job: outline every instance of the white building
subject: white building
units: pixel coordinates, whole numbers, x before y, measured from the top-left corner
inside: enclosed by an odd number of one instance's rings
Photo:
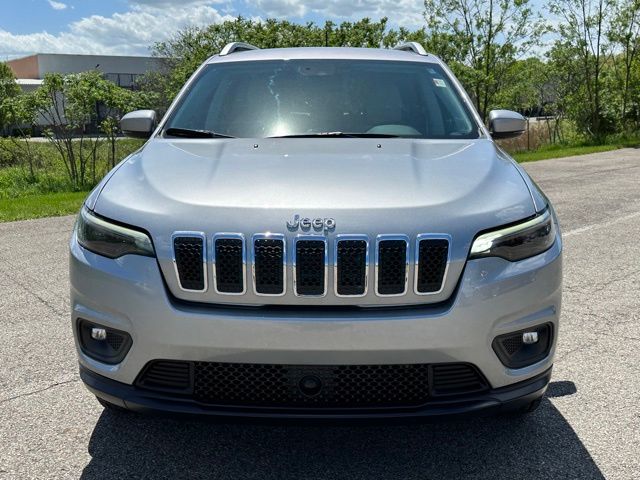
[[[136,81],[147,72],[158,71],[162,70],[164,65],[164,59],[155,57],[132,56],[80,55],[72,54],[36,54],[11,60],[6,62],[13,72],[22,88],[27,91],[36,88],[47,73],[59,73],[63,74],[76,73],[92,70],[97,70],[104,73],[105,78],[122,87],[129,88],[135,88]]]
[[[16,77],[16,81],[25,93],[36,90],[43,82],[44,76],[48,73],[58,73],[63,74],[78,73],[93,70],[97,70],[103,73],[106,79],[124,88],[135,89],[138,79],[147,72],[162,71],[165,59],[153,57],[133,56],[78,55],[74,54],[35,54],[5,62],[11,69]],[[44,127],[48,123],[44,118],[40,117],[36,121],[37,126]]]

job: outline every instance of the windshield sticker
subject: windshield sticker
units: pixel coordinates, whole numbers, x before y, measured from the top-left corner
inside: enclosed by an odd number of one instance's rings
[[[437,87],[446,88],[446,84],[444,80],[439,78],[435,78],[433,79],[434,83]]]

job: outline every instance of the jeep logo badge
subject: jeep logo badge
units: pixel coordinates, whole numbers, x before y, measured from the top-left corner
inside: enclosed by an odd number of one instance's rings
[[[287,228],[291,231],[295,231],[299,229],[303,231],[308,231],[312,229],[316,231],[322,231],[326,232],[334,230],[336,226],[336,221],[332,218],[322,218],[318,217],[313,219],[305,217],[301,218],[298,214],[295,214],[292,219],[287,221]]]

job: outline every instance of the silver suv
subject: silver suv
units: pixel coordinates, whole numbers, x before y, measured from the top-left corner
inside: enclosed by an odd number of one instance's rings
[[[83,381],[105,406],[137,410],[261,417],[358,418],[531,411],[537,407],[551,376],[561,302],[561,240],[556,217],[547,198],[525,173],[493,140],[521,134],[525,119],[513,111],[493,111],[486,129],[461,85],[441,61],[413,42],[394,49],[306,48],[261,50],[236,42],[208,60],[194,73],[159,124],[153,111],[135,111],[122,118],[122,129],[129,135],[150,138],[144,146],[113,169],[86,199],[70,243],[71,316]]]

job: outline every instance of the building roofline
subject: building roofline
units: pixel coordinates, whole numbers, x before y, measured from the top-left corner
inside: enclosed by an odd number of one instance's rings
[[[10,62],[18,60],[21,60],[33,57],[44,56],[59,56],[72,57],[70,56],[79,57],[101,57],[124,58],[132,58],[157,59],[161,60],[170,59],[170,57],[160,57],[148,55],[123,55],[101,54],[94,54],[72,53],[53,53],[39,52],[19,57],[13,58],[5,62]]]

